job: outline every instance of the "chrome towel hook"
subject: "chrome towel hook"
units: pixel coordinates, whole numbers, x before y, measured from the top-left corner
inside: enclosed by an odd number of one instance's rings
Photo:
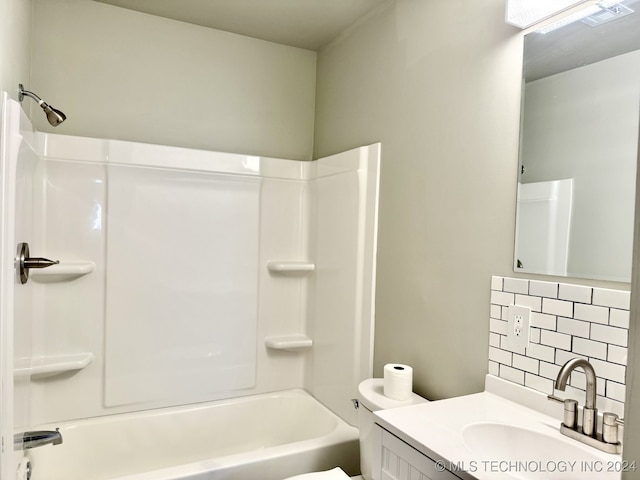
[[[31,258],[30,256],[28,243],[19,243],[17,250],[16,267],[18,270],[21,284],[27,283],[29,276],[29,269],[34,268],[46,268],[61,263],[57,260],[50,260],[45,258],[37,257]]]

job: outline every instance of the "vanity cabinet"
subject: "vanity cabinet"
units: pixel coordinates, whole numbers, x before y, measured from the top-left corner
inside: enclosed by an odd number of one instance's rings
[[[444,462],[436,462],[420,452],[383,428],[376,424],[374,430],[373,480],[460,480],[458,476],[443,468]]]

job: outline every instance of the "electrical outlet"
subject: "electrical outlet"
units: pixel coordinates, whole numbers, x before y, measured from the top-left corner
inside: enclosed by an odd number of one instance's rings
[[[529,343],[529,329],[531,308],[517,305],[510,305],[508,309],[507,342],[513,347],[527,347]]]

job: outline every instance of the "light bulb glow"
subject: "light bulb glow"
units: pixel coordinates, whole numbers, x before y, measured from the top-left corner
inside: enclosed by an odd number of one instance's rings
[[[526,28],[542,21],[570,8],[585,2],[589,0],[507,0],[506,17],[506,22],[515,26],[522,28]]]

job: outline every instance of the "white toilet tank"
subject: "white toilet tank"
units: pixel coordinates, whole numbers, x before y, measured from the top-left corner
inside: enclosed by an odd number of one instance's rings
[[[371,474],[373,454],[373,431],[374,421],[373,412],[379,410],[404,406],[427,402],[427,400],[414,393],[411,396],[408,400],[400,401],[389,398],[384,395],[383,378],[372,378],[364,380],[360,383],[358,388],[359,394],[358,423],[359,429],[360,457],[361,473],[365,480],[371,480]]]

